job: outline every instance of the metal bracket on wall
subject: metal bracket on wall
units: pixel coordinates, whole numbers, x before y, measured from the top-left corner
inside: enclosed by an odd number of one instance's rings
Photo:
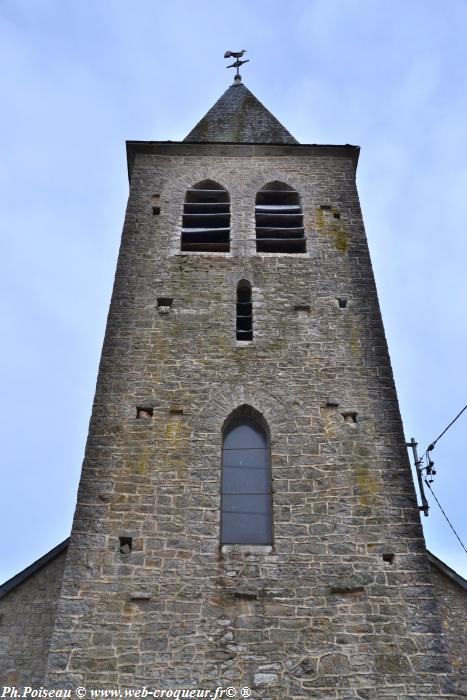
[[[421,469],[422,459],[418,458],[417,446],[418,444],[412,436],[411,441],[412,442],[406,443],[406,447],[411,447],[413,452],[414,458],[414,465],[416,469],[417,477],[422,505],[418,507],[420,511],[423,511],[425,516],[428,516],[429,506],[428,502],[425,495],[422,476],[422,467]]]

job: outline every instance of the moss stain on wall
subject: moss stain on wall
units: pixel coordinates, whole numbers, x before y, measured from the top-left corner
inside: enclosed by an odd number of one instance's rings
[[[324,210],[319,207],[316,210],[316,229],[332,239],[335,249],[343,254],[347,253],[349,245],[349,236],[342,223],[336,223],[337,220],[330,221],[326,213],[328,211],[332,214],[337,213],[337,209]]]
[[[371,474],[370,469],[368,464],[365,463],[355,468],[355,476],[358,489],[358,496],[360,505],[365,506],[373,504],[380,490],[379,485],[375,477]]]

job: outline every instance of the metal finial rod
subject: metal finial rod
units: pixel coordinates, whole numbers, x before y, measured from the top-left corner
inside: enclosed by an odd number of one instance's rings
[[[224,52],[224,58],[230,58],[232,57],[236,59],[234,63],[226,67],[229,68],[236,68],[236,75],[234,76],[234,80],[236,83],[241,82],[241,76],[239,72],[239,67],[250,60],[248,59],[240,60],[246,51],[245,49],[238,52],[228,51]]]

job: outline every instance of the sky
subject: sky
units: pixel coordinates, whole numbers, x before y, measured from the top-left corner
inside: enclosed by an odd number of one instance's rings
[[[361,145],[357,181],[407,441],[414,435],[422,454],[467,402],[466,352],[467,328],[466,234],[467,210],[467,41],[467,4],[462,0],[390,0],[294,0],[286,4],[273,0],[202,1],[122,0],[1,0],[0,5],[0,134],[2,138],[0,180],[0,285],[2,360],[0,530],[3,534],[0,561],[0,582],[12,577],[67,537],[71,526],[128,191],[125,140],[182,140],[232,82],[232,71],[225,70],[224,51],[246,48],[250,62],[242,68],[245,84],[301,143]],[[467,547],[466,411],[439,441],[433,452],[437,473],[432,489]],[[467,578],[467,556],[431,497],[430,516],[422,519],[428,549]]]

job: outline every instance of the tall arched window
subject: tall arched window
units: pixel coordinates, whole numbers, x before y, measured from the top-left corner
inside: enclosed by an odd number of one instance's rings
[[[253,339],[253,325],[252,302],[252,292],[250,282],[243,280],[238,283],[237,288],[236,322],[236,336],[237,340],[250,341]]]
[[[306,252],[306,243],[301,205],[298,192],[285,183],[275,181],[267,184],[257,193],[255,209],[256,231],[256,242],[257,252],[287,253],[289,254]]]
[[[230,252],[230,204],[228,192],[219,184],[211,180],[206,180],[195,185],[187,191],[184,204],[181,243],[181,251]]]
[[[251,409],[240,412],[229,421],[224,431],[222,458],[221,512],[221,544],[272,544],[272,515],[271,492],[270,453],[268,434],[265,427],[255,416]]]

